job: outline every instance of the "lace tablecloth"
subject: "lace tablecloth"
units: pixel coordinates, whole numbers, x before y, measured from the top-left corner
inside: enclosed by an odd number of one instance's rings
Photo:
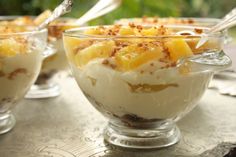
[[[0,157],[158,157],[223,157],[231,148],[236,147],[236,97],[224,96],[219,94],[214,90],[208,90],[196,108],[183,119],[178,122],[182,135],[182,140],[176,145],[165,149],[144,151],[140,150],[131,150],[118,148],[110,145],[104,142],[101,134],[104,126],[106,125],[106,120],[93,108],[82,94],[74,80],[71,78],[64,78],[59,81],[62,87],[62,92],[61,96],[55,98],[38,100],[23,100],[14,110],[17,120],[17,124],[11,132],[0,136]]]

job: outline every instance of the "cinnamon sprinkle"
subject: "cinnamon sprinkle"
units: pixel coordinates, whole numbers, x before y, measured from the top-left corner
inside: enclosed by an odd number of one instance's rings
[[[195,28],[194,31],[199,34],[203,33],[203,30],[198,28]]]
[[[8,79],[12,80],[16,78],[18,74],[27,74],[27,70],[24,68],[19,68],[13,71],[14,72],[9,73]]]

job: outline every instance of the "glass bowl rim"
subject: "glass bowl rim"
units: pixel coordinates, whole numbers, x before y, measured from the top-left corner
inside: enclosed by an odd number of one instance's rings
[[[194,20],[196,22],[204,22],[208,23],[213,22],[218,22],[221,20],[218,18],[212,18],[196,17],[150,17],[148,16],[145,18],[149,19],[153,19],[151,18],[155,19],[154,18],[166,20],[170,19],[185,20]],[[125,20],[129,20],[127,21],[131,20],[130,22],[134,22],[132,20],[137,20],[135,19],[141,20],[144,18],[142,17],[134,17],[132,18],[122,18],[115,21],[115,23],[118,23],[118,25],[120,21]],[[189,25],[191,25],[190,23]]]
[[[143,39],[155,39],[174,38],[200,38],[203,36],[201,35],[169,35],[151,36],[142,36],[124,35],[114,36],[96,35],[87,35],[82,33],[83,30],[91,29],[93,28],[97,28],[101,26],[104,27],[111,27],[115,25],[99,25],[97,26],[88,26],[76,28],[66,29],[68,30],[63,31],[63,36],[66,36],[80,38],[84,38],[103,39],[130,39],[140,38]],[[205,27],[186,25],[164,25],[165,27],[176,28],[183,28],[190,29],[188,28],[194,29],[198,29],[209,30],[209,27]],[[212,34],[206,35],[205,35],[206,37],[215,38],[223,38],[225,34],[224,35],[225,31],[221,31],[223,32],[217,32]],[[144,27],[161,26],[163,25],[143,25]],[[122,25],[123,27],[128,26],[126,25]],[[77,34],[72,34],[75,33]]]

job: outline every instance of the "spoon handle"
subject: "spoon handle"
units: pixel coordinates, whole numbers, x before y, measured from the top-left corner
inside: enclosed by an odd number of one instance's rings
[[[71,11],[73,3],[73,0],[64,0],[60,5],[56,7],[49,18],[48,18],[42,23],[37,27],[37,30],[40,30],[46,27],[49,23],[53,21],[62,15]]]
[[[223,19],[227,19],[231,17],[232,15],[236,14],[236,8],[234,8],[234,9],[229,12],[229,13],[225,15]]]
[[[229,12],[223,19],[222,21],[221,21],[210,29],[209,30],[206,34],[203,34],[196,46],[196,48],[198,48],[202,46],[202,45],[208,41],[208,39],[207,34],[208,34],[224,30],[228,28],[232,27],[236,25],[236,8],[235,8]]]
[[[121,4],[122,0],[99,0],[92,8],[76,21],[77,26],[78,25],[81,25],[89,21],[105,14],[109,12],[110,12],[115,9]]]
[[[209,30],[209,32],[212,32],[210,33],[215,32],[221,30],[224,28],[224,24],[225,25],[236,20],[236,11],[232,12],[232,10],[228,15],[227,13],[227,18],[223,18],[223,20]]]
[[[228,28],[230,28],[236,25],[236,17],[235,15],[234,19],[233,19],[227,23],[226,23],[223,25],[222,25],[219,27],[215,29],[214,28],[214,32],[215,32],[227,29]]]

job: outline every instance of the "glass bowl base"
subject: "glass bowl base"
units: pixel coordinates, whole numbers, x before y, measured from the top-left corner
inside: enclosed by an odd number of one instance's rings
[[[9,132],[15,125],[16,121],[14,115],[10,112],[6,113],[1,114],[0,112],[0,134],[3,134]]]
[[[179,141],[181,136],[180,132],[178,128],[175,124],[171,123],[171,125],[165,126],[161,126],[153,128],[139,128],[141,129],[136,128],[126,127],[122,127],[109,123],[107,127],[105,128],[104,133],[104,138],[107,142],[112,144],[116,146],[127,148],[142,149],[147,149],[162,148],[171,146],[175,144]]]
[[[47,98],[55,97],[60,95],[60,86],[56,83],[50,83],[46,84],[38,85],[35,84],[32,86],[26,95],[25,98],[30,99]]]

